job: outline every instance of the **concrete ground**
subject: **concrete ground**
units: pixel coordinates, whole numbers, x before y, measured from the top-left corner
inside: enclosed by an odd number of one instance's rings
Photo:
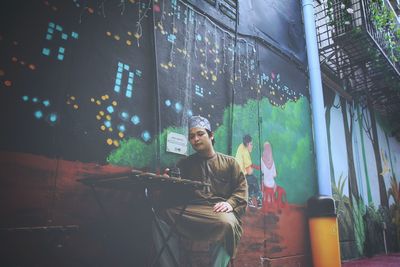
[[[400,253],[391,253],[387,254],[384,254],[376,255],[370,258],[365,258],[343,262],[341,267],[399,267],[400,265]]]

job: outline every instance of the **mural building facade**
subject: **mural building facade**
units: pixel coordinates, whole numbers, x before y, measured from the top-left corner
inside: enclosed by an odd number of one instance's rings
[[[244,150],[250,154],[252,173],[247,175],[250,196],[248,208],[243,220],[244,232],[235,262],[235,266],[310,266],[310,253],[306,206],[307,200],[318,193],[304,34],[300,2],[294,1],[239,1],[239,13],[235,7],[236,1],[187,1],[173,0],[85,1],[81,0],[35,1],[6,1],[0,11],[0,108],[2,116],[0,158],[1,266],[147,266],[154,255],[149,224],[151,213],[142,188],[102,188],[95,190],[78,181],[82,178],[99,175],[117,175],[133,169],[159,174],[193,151],[186,141],[188,117],[198,114],[209,119],[215,135],[215,150],[234,156],[239,160]],[[400,230],[400,195],[398,178],[400,174],[400,143],[391,134],[391,126],[369,107],[346,100],[324,85],[326,121],[327,126],[332,193],[337,207],[342,260],[388,251],[398,251]],[[204,266],[203,245],[197,248],[199,266]]]

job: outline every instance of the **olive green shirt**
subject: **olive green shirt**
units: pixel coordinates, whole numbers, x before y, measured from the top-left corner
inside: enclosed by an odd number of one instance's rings
[[[196,153],[188,157],[181,160],[177,165],[180,169],[182,178],[190,180],[205,182],[212,185],[199,190],[195,190],[192,202],[201,204],[202,203],[212,205],[222,201],[228,202],[232,207],[236,215],[239,216],[243,215],[247,206],[248,192],[248,186],[243,172],[234,157],[233,157],[216,152],[215,155],[209,158],[205,158]]]

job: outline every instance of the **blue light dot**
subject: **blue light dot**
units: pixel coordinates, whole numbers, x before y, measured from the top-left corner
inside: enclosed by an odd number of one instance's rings
[[[167,107],[171,106],[172,103],[171,102],[168,98],[165,102],[165,104]]]
[[[111,105],[107,107],[107,110],[110,114],[114,112],[114,110],[113,105],[112,107]]]
[[[51,106],[50,105],[50,101],[49,100],[45,100],[42,102],[45,107]]]
[[[175,109],[178,113],[179,112],[182,110],[182,104],[178,102],[175,104]]]
[[[74,32],[71,33],[71,34],[73,38],[78,39],[79,35],[78,33]]]
[[[193,112],[190,110],[188,110],[187,113],[188,116],[193,116]]]
[[[32,98],[32,102],[37,103],[38,102],[38,98],[37,97],[33,97],[35,98]]]
[[[34,114],[35,118],[40,119],[43,117],[43,112],[39,110],[37,112],[36,110]]]
[[[55,123],[56,122],[58,117],[56,113],[51,113],[49,116],[49,120],[51,123]]]
[[[65,48],[63,47],[59,47],[59,51],[58,49],[59,53],[63,54],[65,52]]]
[[[126,130],[126,129],[125,125],[121,124],[117,126],[119,127],[118,128],[120,132],[125,132]]]
[[[29,99],[29,97],[25,95],[25,96],[22,97],[23,101],[28,101]]]
[[[136,125],[140,123],[140,119],[137,115],[133,115],[135,116],[132,116],[131,121],[134,125]]]
[[[43,48],[42,53],[44,55],[49,56],[50,54],[50,49],[46,48]]]
[[[126,112],[121,112],[120,114],[120,118],[123,120],[128,120],[129,118],[129,114]]]
[[[142,138],[145,142],[149,141],[151,137],[149,132],[148,131],[144,131],[141,136],[142,136]]]
[[[104,120],[104,125],[108,128],[112,127],[111,126],[111,121],[106,120],[105,122]]]
[[[58,54],[57,59],[61,61],[64,59],[64,55],[60,54]]]

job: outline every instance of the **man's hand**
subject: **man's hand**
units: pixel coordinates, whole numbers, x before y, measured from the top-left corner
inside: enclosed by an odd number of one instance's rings
[[[218,203],[214,205],[213,210],[215,212],[224,212],[228,213],[233,211],[233,209],[231,205],[227,202],[218,202]]]

